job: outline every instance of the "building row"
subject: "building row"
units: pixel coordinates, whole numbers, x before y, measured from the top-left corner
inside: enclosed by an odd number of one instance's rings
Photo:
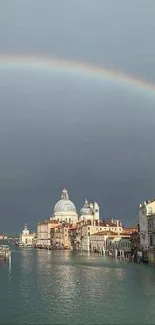
[[[155,200],[144,201],[143,203],[139,205],[139,211],[138,224],[137,228],[124,228],[120,220],[110,219],[112,220],[100,220],[100,212],[98,203],[89,203],[86,199],[83,206],[78,214],[74,203],[69,198],[68,192],[65,188],[62,192],[60,200],[56,203],[52,217],[37,224],[37,233],[30,233],[26,225],[21,236],[21,241],[24,246],[32,245],[39,248],[56,249],[69,249],[73,250],[106,252],[107,251],[112,254],[116,254],[118,252],[131,252],[136,259],[155,263]]]
[[[117,254],[117,252],[131,252],[131,233],[136,232],[137,228],[124,228],[121,222],[118,220],[113,219],[109,220],[100,220],[99,204],[97,202],[89,203],[86,199],[83,206],[78,214],[74,203],[69,198],[68,192],[65,188],[62,192],[60,200],[56,204],[54,208],[53,216],[47,220],[40,222],[37,226],[37,234],[33,240],[35,247],[51,249],[66,249],[86,251],[96,251],[104,253],[107,251],[111,254]]]

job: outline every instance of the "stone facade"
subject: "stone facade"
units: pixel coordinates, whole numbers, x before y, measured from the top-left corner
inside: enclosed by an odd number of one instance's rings
[[[149,243],[148,254],[148,258],[149,262],[154,263],[155,263],[155,214],[153,213],[148,215],[148,231]]]
[[[143,259],[155,263],[155,200],[151,200],[153,201],[146,201],[139,205],[139,227],[140,245],[140,249],[142,253],[143,257]]]
[[[42,222],[38,224],[37,229],[37,236],[36,247],[45,248],[49,248],[51,244],[51,229],[52,229],[58,226],[59,223],[55,220],[49,220]]]
[[[139,219],[140,241],[140,245],[142,250],[148,250],[149,246],[149,242],[148,227],[148,217],[150,217],[155,214],[155,200],[151,201],[146,201],[142,204],[140,204],[139,209]]]
[[[117,251],[130,252],[131,250],[131,246],[130,233],[127,233],[127,231],[119,233],[112,231],[102,231],[91,235],[90,237],[91,251],[106,252],[110,253],[114,255],[116,252]]]
[[[121,233],[123,230],[121,222],[118,220],[112,220],[104,221],[94,220],[93,218],[90,220],[83,220],[78,222],[77,226],[77,230],[78,236],[77,234],[78,239],[79,247],[82,251],[87,251],[89,252],[91,248],[90,236],[98,232],[107,231],[112,231],[116,233]]]
[[[23,230],[21,235],[20,238],[20,242],[25,246],[32,246],[34,245],[34,241],[36,234],[37,233],[32,232],[34,233],[30,233],[29,228],[28,230],[27,225],[25,225],[24,230]]]
[[[65,224],[61,225],[59,225],[56,227],[51,229],[51,249],[71,249],[71,243],[70,239],[69,230],[70,229],[69,225]]]

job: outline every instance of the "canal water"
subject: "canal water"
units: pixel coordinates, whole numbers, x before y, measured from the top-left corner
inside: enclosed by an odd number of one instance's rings
[[[5,263],[0,261],[0,324],[96,324],[153,324],[155,320],[155,268],[147,265],[122,264],[117,260],[94,255],[83,254],[66,251],[52,251],[28,249],[13,249],[11,260]]]

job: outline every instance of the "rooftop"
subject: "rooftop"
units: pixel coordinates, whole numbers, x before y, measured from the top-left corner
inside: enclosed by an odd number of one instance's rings
[[[102,231],[95,233],[90,236],[106,236],[121,237],[130,237],[130,233],[124,232],[117,233],[112,231]]]

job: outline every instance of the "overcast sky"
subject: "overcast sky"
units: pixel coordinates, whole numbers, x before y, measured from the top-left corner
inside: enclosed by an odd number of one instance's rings
[[[21,69],[9,71],[0,69],[0,231],[19,232],[27,221],[29,227],[35,229],[37,221],[42,220],[52,215],[54,206],[60,196],[63,187],[67,188],[73,201],[79,211],[85,199],[98,201],[101,208],[101,218],[112,217],[120,218],[129,225],[135,225],[139,203],[144,200],[155,197],[155,94],[151,96],[148,92],[113,82],[74,75]],[[89,62],[109,68],[113,68],[155,83],[155,2],[151,0],[56,0],[6,0],[0,2],[0,53],[32,54],[36,56],[40,54],[62,58]]]

